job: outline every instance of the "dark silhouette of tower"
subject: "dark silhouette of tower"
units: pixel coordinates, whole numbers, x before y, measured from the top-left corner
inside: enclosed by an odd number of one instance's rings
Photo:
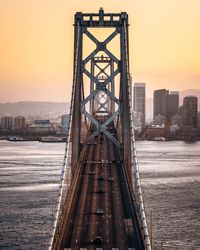
[[[165,89],[161,89],[159,90],[155,90],[154,93],[154,120],[156,116],[160,115],[166,117],[167,113],[167,96],[169,93],[169,91]]]
[[[196,96],[187,96],[184,98],[183,105],[182,122],[183,127],[186,127],[197,128],[198,124],[198,109],[197,111],[198,104],[198,100]]]
[[[179,92],[175,91],[170,92],[167,96],[167,108],[166,117],[170,122],[170,120],[174,115],[178,114],[179,106]]]

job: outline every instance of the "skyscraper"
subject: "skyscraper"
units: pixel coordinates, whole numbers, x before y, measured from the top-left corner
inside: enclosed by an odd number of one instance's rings
[[[134,87],[133,96],[134,94],[133,101],[133,106],[135,114],[135,122],[134,120],[135,125],[143,128],[145,127],[145,83],[136,83],[135,82]]]
[[[6,117],[2,117],[1,120],[1,128],[7,130],[11,130],[13,127],[13,117],[7,116]]]
[[[16,130],[20,130],[25,128],[26,124],[25,119],[25,117],[19,116],[17,117],[15,117],[14,120],[14,127]]]
[[[62,114],[61,120],[62,132],[63,134],[67,133],[67,131],[69,123],[69,114],[64,114],[63,116]]]
[[[182,119],[182,123],[183,127],[185,127],[196,128],[198,125],[198,109],[197,111],[198,104],[198,100],[196,96],[186,96],[183,101],[183,108]]]
[[[167,96],[169,93],[169,91],[165,89],[161,89],[159,90],[155,90],[154,93],[154,120],[155,118],[155,117],[159,115],[162,116],[166,117],[167,113]]]
[[[179,108],[179,92],[175,91],[171,91],[170,94],[167,95],[167,103],[166,118],[169,120],[174,116],[177,114],[178,114]]]

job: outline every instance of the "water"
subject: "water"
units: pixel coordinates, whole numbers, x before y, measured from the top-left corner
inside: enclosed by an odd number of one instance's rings
[[[60,171],[63,161],[65,143],[58,143],[20,142],[14,142],[0,141],[0,249],[24,250],[25,249],[45,249],[51,232],[52,214],[57,194]],[[174,246],[178,249],[200,249],[200,168],[200,143],[168,142],[143,142],[137,142],[139,161],[143,187],[145,204],[148,217],[149,226],[153,220],[152,226],[153,236],[155,249],[161,249],[161,244],[164,249],[175,249]]]
[[[149,225],[152,225],[152,229],[155,249],[161,249],[161,244],[163,244],[163,249],[200,249],[200,142],[196,143],[174,142],[137,142],[138,156],[139,161],[143,187],[145,204],[148,218]]]
[[[51,230],[53,205],[55,201],[58,188],[59,174],[63,160],[64,150],[64,143],[54,144],[45,144],[37,142],[12,142],[0,141],[0,148],[0,217],[0,249],[27,249],[44,249],[47,244]]]

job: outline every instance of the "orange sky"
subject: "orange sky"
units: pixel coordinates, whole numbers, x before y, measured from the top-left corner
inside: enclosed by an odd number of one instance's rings
[[[150,98],[153,89],[165,87],[172,90],[178,90],[196,88],[200,88],[200,0],[170,0],[166,1],[154,0],[84,0],[74,0],[69,2],[68,0],[0,0],[0,102],[33,100],[56,101],[69,101],[71,91],[73,51],[73,16],[76,11],[91,12],[97,12],[100,6],[104,7],[105,12],[114,12],[127,11],[129,15],[130,27],[130,47],[131,71],[134,82],[147,82],[147,94]]]

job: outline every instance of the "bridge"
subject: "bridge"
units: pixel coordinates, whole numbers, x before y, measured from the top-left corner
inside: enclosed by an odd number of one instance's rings
[[[124,249],[134,250],[145,249],[150,250],[151,248],[146,219],[136,152],[132,114],[131,89],[131,79],[129,69],[128,13],[124,12],[118,13],[107,13],[101,8],[98,13],[83,13],[79,12],[75,13],[74,30],[74,70],[69,123],[63,168],[61,175],[59,191],[53,226],[52,235],[49,245],[49,249]],[[105,35],[103,41],[97,38],[99,33],[103,34],[105,30]],[[88,41],[94,45],[87,46]]]

